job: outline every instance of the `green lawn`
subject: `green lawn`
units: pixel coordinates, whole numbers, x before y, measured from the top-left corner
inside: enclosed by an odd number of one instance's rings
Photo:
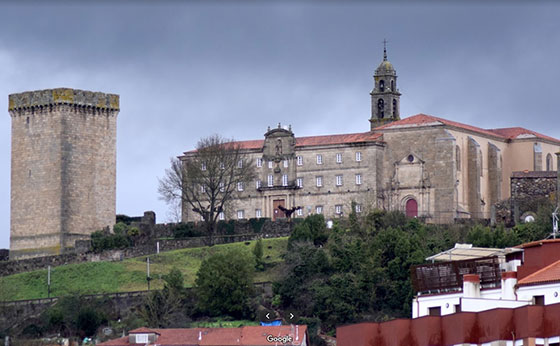
[[[185,280],[185,285],[189,287],[193,286],[197,271],[202,261],[206,256],[235,247],[241,248],[245,251],[251,251],[254,245],[254,241],[248,244],[244,242],[207,247],[176,250],[153,255],[128,259],[121,262],[93,262],[74,264],[51,268],[51,296],[61,296],[71,294],[94,294],[99,293],[147,290],[146,273],[146,257],[150,257],[151,288],[162,288],[162,281],[161,276],[167,273],[174,267],[180,268]],[[0,278],[0,299],[5,301],[43,298],[47,297],[47,269],[17,274]],[[263,272],[256,272],[255,282],[272,281],[279,276],[276,264],[282,261],[281,257],[286,251],[288,237],[271,239],[263,239],[264,256],[267,270]]]

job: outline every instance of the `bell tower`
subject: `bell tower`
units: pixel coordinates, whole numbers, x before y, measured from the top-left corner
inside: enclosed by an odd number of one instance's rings
[[[373,89],[370,93],[371,97],[371,116],[370,121],[372,130],[377,127],[393,121],[400,120],[400,93],[397,87],[397,77],[396,72],[393,66],[387,59],[386,40],[384,40],[384,51],[383,60],[374,72],[374,85]]]

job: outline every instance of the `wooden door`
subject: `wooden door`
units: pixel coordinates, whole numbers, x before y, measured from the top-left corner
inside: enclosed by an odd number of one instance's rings
[[[281,206],[285,208],[285,201],[284,199],[280,199],[278,200],[273,200],[273,221],[277,219],[278,218],[285,218],[285,213],[279,209],[279,206]]]
[[[409,199],[406,203],[406,216],[409,217],[417,217],[418,215],[418,208],[417,201],[414,199]]]

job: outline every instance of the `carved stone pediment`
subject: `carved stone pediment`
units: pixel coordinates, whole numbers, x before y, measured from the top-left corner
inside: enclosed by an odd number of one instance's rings
[[[265,133],[265,138],[263,148],[263,159],[265,160],[278,162],[284,160],[294,157],[296,140],[294,135],[290,128],[287,129],[280,126],[279,124],[278,128],[270,129]]]

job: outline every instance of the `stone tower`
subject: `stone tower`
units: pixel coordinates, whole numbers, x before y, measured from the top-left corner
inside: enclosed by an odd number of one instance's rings
[[[400,120],[400,95],[397,85],[397,77],[396,72],[392,64],[387,59],[387,55],[386,46],[384,46],[384,53],[383,60],[374,72],[374,87],[370,94],[371,96],[371,116],[370,121],[372,130],[376,127],[396,120]]]
[[[66,248],[73,247],[76,240],[87,239],[92,232],[114,224],[116,207],[116,123],[119,110],[119,95],[61,88],[9,95],[9,112],[12,120],[10,254],[11,259],[62,253]]]

